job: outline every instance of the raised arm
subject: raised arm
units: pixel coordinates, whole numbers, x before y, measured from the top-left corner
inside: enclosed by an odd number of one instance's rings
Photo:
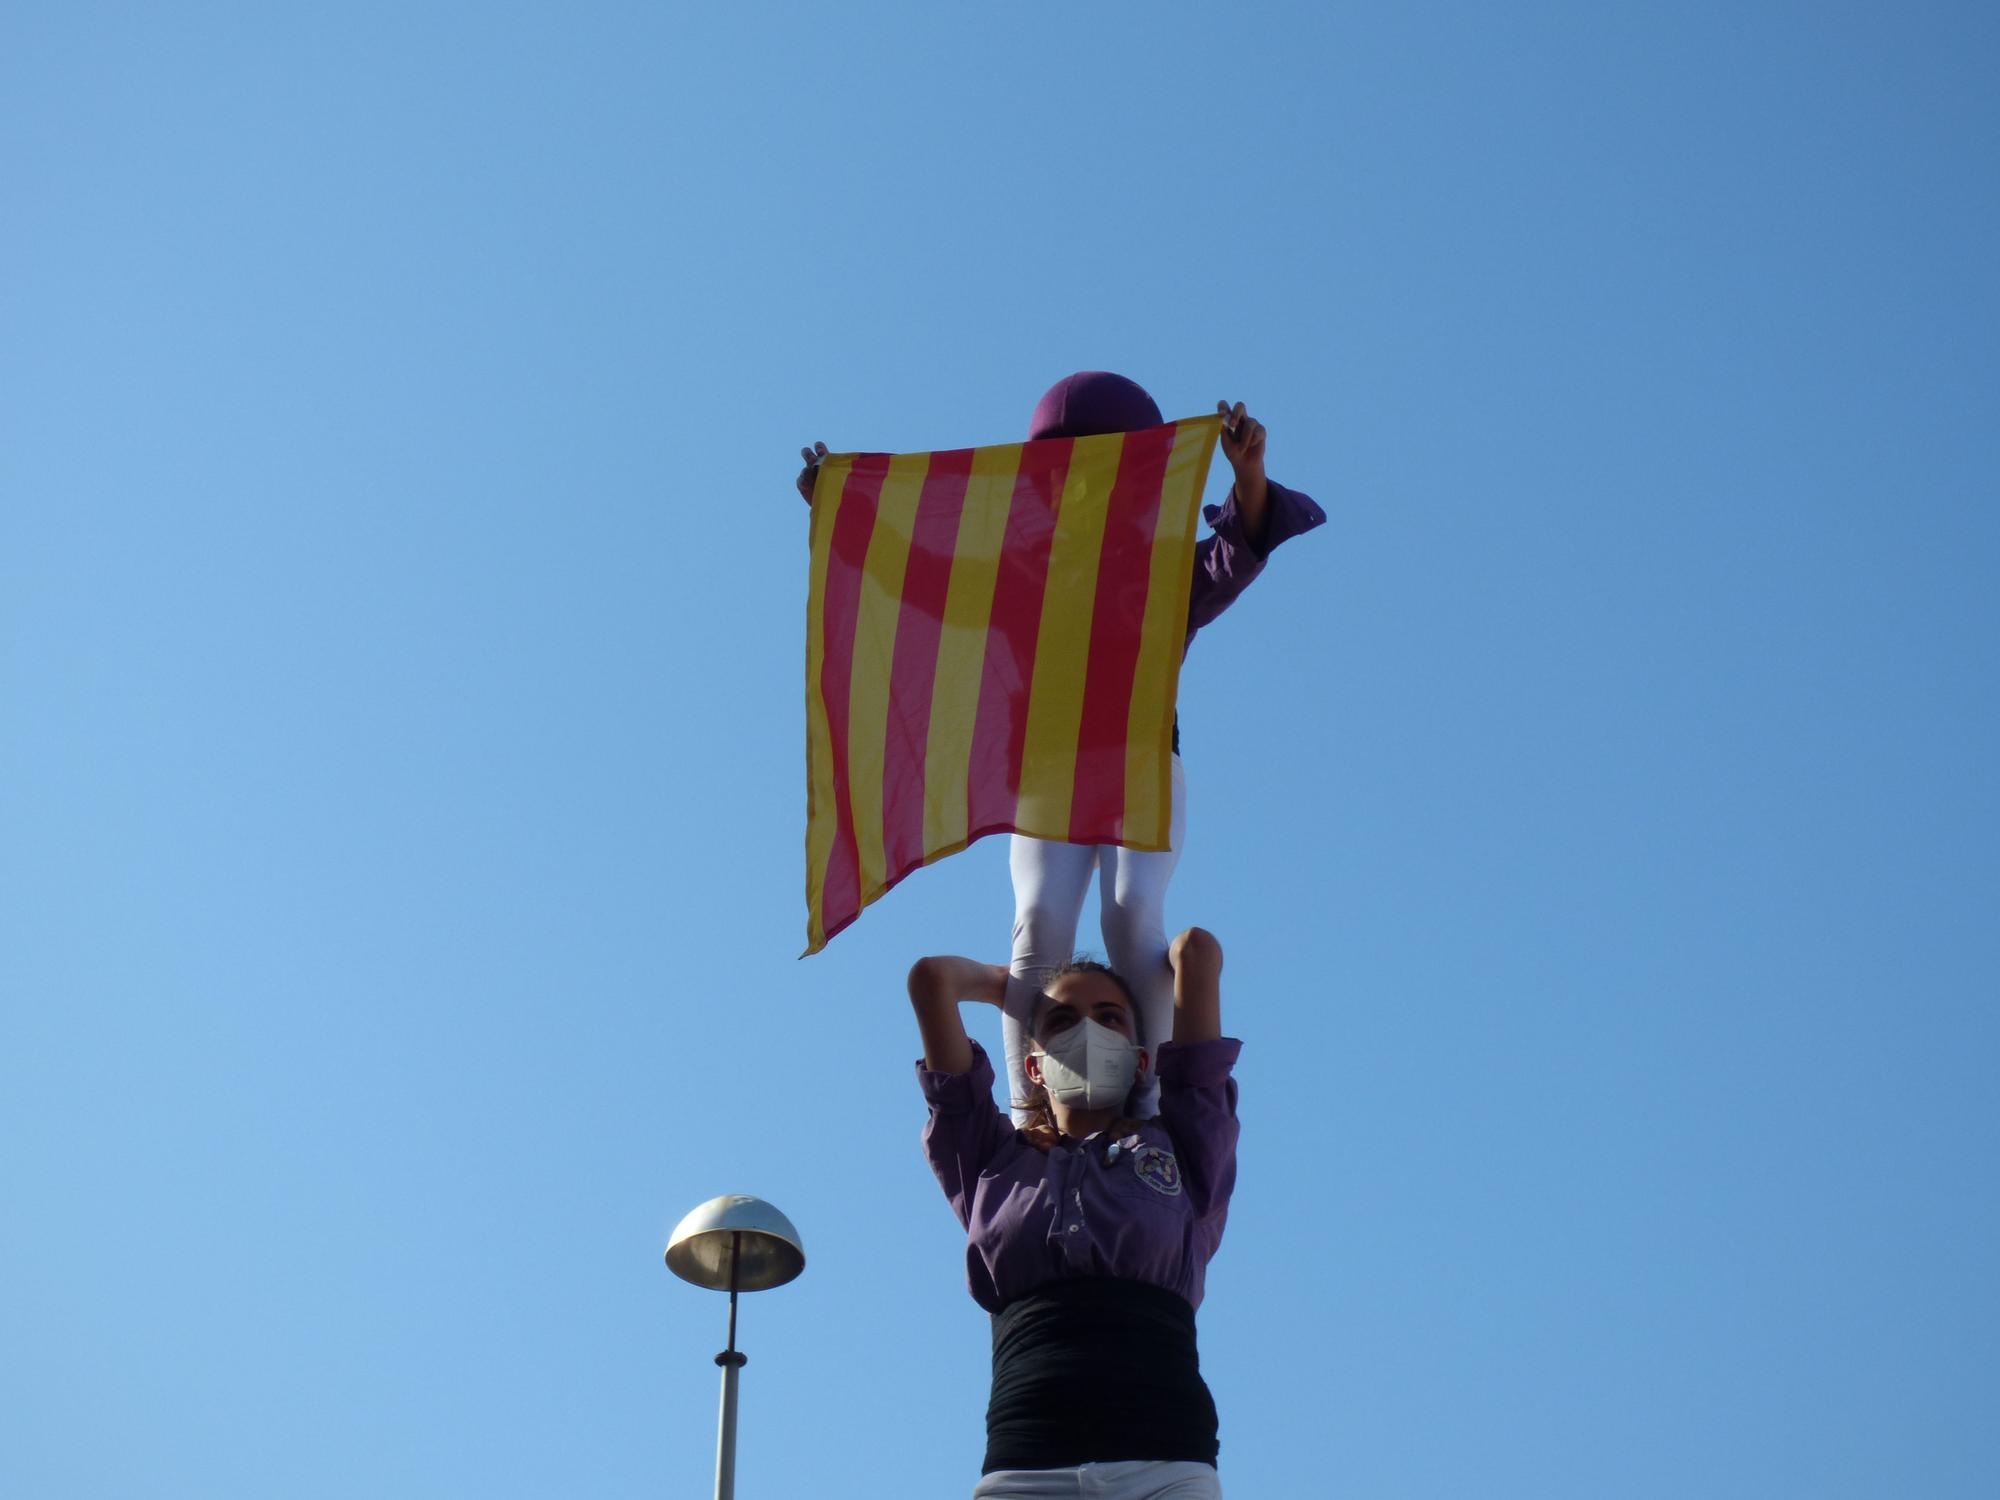
[[[937,956],[918,959],[908,975],[908,990],[923,1044],[925,1068],[937,1072],[963,1074],[973,1066],[972,1046],[959,1013],[959,1002],[969,1000],[1001,1006],[1005,991],[1008,969],[960,957]]]
[[[1221,447],[1232,468],[1235,483],[1224,505],[1205,507],[1203,514],[1215,531],[1196,544],[1190,588],[1187,640],[1222,614],[1261,572],[1270,553],[1285,541],[1325,523],[1325,512],[1308,496],[1268,480],[1265,471],[1266,429],[1239,403],[1218,402],[1218,415],[1222,418]]]
[[[1212,934],[1201,928],[1188,928],[1176,936],[1170,944],[1168,956],[1174,977],[1174,1019],[1172,1039],[1177,1046],[1217,1040],[1221,1035],[1219,981],[1223,960],[1220,944]]]
[[[1235,1178],[1235,1157],[1239,1131],[1236,1115],[1237,1086],[1231,1075],[1240,1044],[1221,1037],[1219,987],[1223,951],[1212,933],[1191,927],[1174,938],[1168,951],[1176,988],[1173,1044],[1162,1056],[1160,1117],[1174,1143],[1205,1245],[1211,1253],[1222,1237]]]
[[[1245,536],[1258,558],[1267,554],[1268,486],[1264,464],[1267,433],[1263,425],[1247,413],[1243,404],[1218,401],[1218,412],[1223,418],[1221,445],[1234,474],[1234,490]]]

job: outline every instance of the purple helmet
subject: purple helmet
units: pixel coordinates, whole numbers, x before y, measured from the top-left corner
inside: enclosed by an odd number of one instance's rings
[[[1081,371],[1056,383],[1041,397],[1031,419],[1029,439],[1065,438],[1134,431],[1163,424],[1163,419],[1156,403],[1142,387],[1125,377],[1106,371]]]

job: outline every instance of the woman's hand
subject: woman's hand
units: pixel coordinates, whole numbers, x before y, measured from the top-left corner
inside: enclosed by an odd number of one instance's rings
[[[1002,1005],[1009,970],[960,957],[938,956],[918,959],[908,974],[908,990],[923,1044],[926,1069],[939,1072],[964,1073],[972,1066],[972,1049],[957,1007],[962,1000]]]
[[[1218,413],[1223,419],[1221,445],[1234,473],[1235,493],[1246,536],[1261,554],[1263,549],[1266,520],[1267,483],[1264,465],[1267,432],[1263,425],[1248,414],[1243,404],[1218,401]]]
[[[1223,963],[1222,949],[1217,939],[1204,929],[1190,928],[1177,935],[1169,945],[1168,958],[1174,977],[1174,1004],[1173,1041],[1179,1045],[1219,1039],[1221,1035],[1219,981]]]
[[[825,442],[817,442],[811,447],[800,449],[804,466],[797,477],[796,485],[803,499],[810,505],[812,500],[821,460],[828,456],[829,451]]]

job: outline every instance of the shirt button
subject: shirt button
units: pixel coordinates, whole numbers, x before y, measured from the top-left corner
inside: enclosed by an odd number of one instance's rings
[[[1067,1228],[1067,1233],[1072,1234],[1080,1233],[1081,1225],[1072,1223]]]

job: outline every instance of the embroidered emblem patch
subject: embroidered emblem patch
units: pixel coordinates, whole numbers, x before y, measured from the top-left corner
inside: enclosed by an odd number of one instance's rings
[[[1179,1195],[1182,1191],[1181,1178],[1177,1160],[1171,1151],[1149,1144],[1141,1144],[1133,1154],[1134,1170],[1139,1180],[1157,1192],[1169,1196]]]

